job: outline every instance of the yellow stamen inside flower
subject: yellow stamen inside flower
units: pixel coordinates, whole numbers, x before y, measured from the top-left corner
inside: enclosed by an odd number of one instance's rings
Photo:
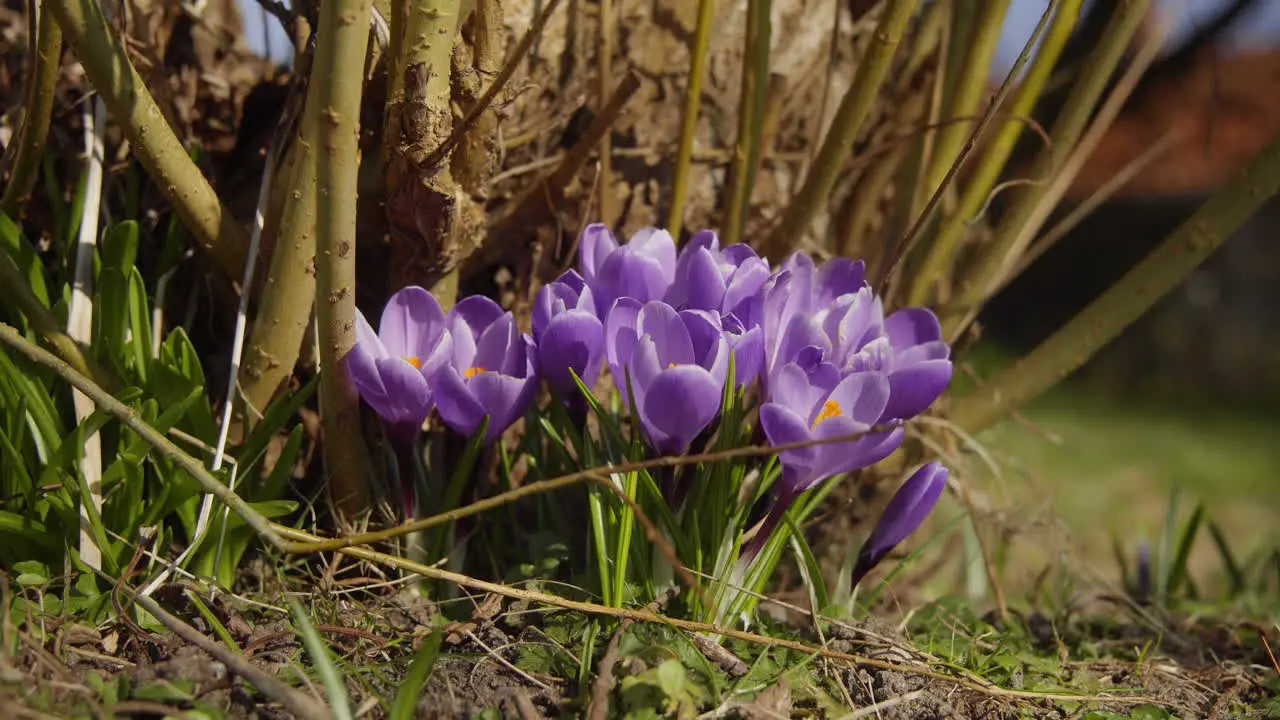
[[[668,369],[674,368],[679,364],[675,362],[674,362],[670,362],[668,366]]]
[[[468,368],[465,372],[465,377],[468,379],[472,379],[477,375],[481,373],[486,372],[486,368],[479,366]]]
[[[827,400],[824,404],[823,408],[813,423],[813,429],[816,429],[818,425],[824,421],[833,418],[843,416],[843,411],[839,403],[834,400]]]
[[[422,362],[419,357],[415,356],[404,356],[403,359],[410,364],[416,369],[421,369],[422,365]]]

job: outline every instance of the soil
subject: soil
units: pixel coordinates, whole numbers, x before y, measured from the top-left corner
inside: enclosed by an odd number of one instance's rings
[[[1259,645],[1256,627],[1189,619],[1160,633],[1139,622],[1099,616],[1059,626],[1057,636],[1043,635],[1033,658],[1014,668],[1001,690],[963,671],[958,675],[883,620],[871,619],[832,628],[827,647],[893,665],[887,668],[822,658],[811,665],[805,679],[766,683],[741,697],[729,696],[725,705],[744,718],[829,714],[833,704],[891,719],[1012,717],[1079,718],[1081,710],[1127,714],[1140,704],[1161,708],[1181,718],[1229,718],[1276,695],[1278,672]],[[39,621],[8,629],[20,649],[0,671],[0,701],[37,715],[103,714],[110,706],[118,717],[148,717],[200,708],[226,718],[271,718],[291,716],[227,666],[170,633],[142,631],[133,624],[113,621],[91,628],[44,619],[47,641],[37,640]],[[522,663],[522,645],[548,642],[542,613],[529,614],[526,607],[482,602],[473,621],[447,625],[442,648],[414,716],[430,718],[472,717],[494,708],[504,717],[559,717],[581,714],[594,697],[594,687]],[[339,623],[319,626],[344,671],[353,707],[367,708],[370,718],[386,717],[386,705],[395,695],[437,609],[416,596],[366,593],[342,604]],[[214,606],[253,666],[296,684],[305,655],[298,637],[278,613],[225,599]],[[1056,668],[1056,687],[1095,697],[1085,704],[1057,701],[1049,690],[1038,694],[1033,673],[1046,662]],[[179,593],[169,592],[168,606],[204,635],[213,632]],[[636,659],[618,663],[608,698],[617,710],[622,679],[644,670],[644,663]],[[787,633],[813,645],[822,645],[810,628],[794,627]],[[314,597],[310,605],[316,616],[336,610]],[[1155,648],[1140,660],[1120,659],[1144,646]],[[301,685],[304,691],[324,695],[315,679]],[[1074,659],[1089,652],[1101,652],[1101,659]],[[1107,694],[1140,700],[1108,701]],[[279,605],[278,596],[255,599]],[[828,694],[826,701],[812,689],[819,686]],[[1098,647],[1083,651],[1086,640]],[[960,684],[947,677],[970,678]],[[723,667],[722,658],[706,656]]]

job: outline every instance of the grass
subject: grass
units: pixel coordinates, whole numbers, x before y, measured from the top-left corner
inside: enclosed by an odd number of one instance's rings
[[[1176,397],[1159,402],[1130,399],[1098,388],[1096,384],[1069,381],[1028,405],[1016,419],[1005,421],[977,436],[996,468],[973,461],[975,487],[989,495],[995,507],[1002,508],[1007,534],[1001,564],[1006,590],[1016,593],[1043,581],[1042,570],[1070,556],[1075,570],[1091,580],[1119,584],[1126,569],[1118,566],[1117,549],[1129,568],[1135,564],[1140,544],[1147,541],[1157,553],[1167,533],[1179,534],[1200,505],[1205,518],[1214,522],[1234,555],[1247,563],[1275,550],[1280,537],[1272,522],[1280,510],[1280,496],[1274,492],[1274,469],[1280,460],[1280,417],[1240,411],[1227,406],[1197,408],[1176,404]],[[1203,537],[1191,546],[1184,571],[1211,590],[1220,586],[1227,570],[1218,545]],[[987,378],[1011,361],[1001,350],[989,344],[974,353],[974,366]]]

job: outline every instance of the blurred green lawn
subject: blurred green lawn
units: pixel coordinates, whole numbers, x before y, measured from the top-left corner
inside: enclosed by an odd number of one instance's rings
[[[1174,487],[1180,488],[1180,522],[1185,521],[1199,501],[1204,503],[1209,517],[1220,525],[1241,562],[1253,552],[1280,546],[1280,485],[1275,468],[1280,467],[1280,416],[1249,415],[1226,408],[1204,410],[1126,400],[1094,389],[1067,383],[1036,401],[1022,411],[1027,423],[1007,421],[980,435],[979,440],[1000,467],[1000,478],[973,462],[977,486],[992,494],[1013,525],[1056,517],[1069,533],[1069,543],[1081,561],[1107,577],[1118,579],[1111,541],[1113,532],[1132,553],[1144,537],[1158,547]],[[1191,558],[1191,572],[1204,579],[1222,567],[1212,543],[1203,533]],[[1016,543],[1010,561],[1047,562],[1057,550],[1049,543]],[[991,377],[992,367],[985,362],[984,376]]]

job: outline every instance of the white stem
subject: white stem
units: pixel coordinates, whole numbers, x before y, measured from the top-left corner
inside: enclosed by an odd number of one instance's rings
[[[172,267],[163,273],[157,282],[154,302],[152,312],[152,358],[159,358],[162,343],[164,336],[164,328],[165,316],[164,307],[167,300],[168,287],[183,261],[193,256],[193,251],[189,248],[179,258]]]
[[[105,104],[96,97],[83,105],[84,140],[86,151],[85,196],[76,249],[73,280],[67,330],[71,338],[88,346],[92,341],[93,302],[93,262],[101,213],[106,115]],[[84,440],[83,453],[78,462],[81,478],[88,488],[88,495],[96,514],[100,517],[102,506],[102,461],[100,436],[95,432]],[[92,569],[101,570],[102,556],[91,531],[91,521],[88,509],[81,505],[80,520],[79,553],[83,562]],[[77,390],[73,390],[73,402],[77,423],[83,422],[95,409],[93,401]]]
[[[264,172],[261,180],[249,247],[241,283],[241,291],[234,330],[226,393],[222,409],[219,434],[211,465],[211,472],[220,472],[224,463],[233,410],[238,392],[237,380],[240,369],[247,323],[247,310],[263,228],[265,223],[264,215],[270,192],[276,156],[274,147],[267,154]],[[173,564],[181,567],[202,543],[208,531],[213,508],[214,495],[206,494],[203,499],[193,540]],[[144,596],[148,596],[167,580],[170,571],[166,568],[141,591]],[[220,536],[214,568],[221,558],[229,507],[224,512],[223,527],[224,533]],[[234,492],[239,472],[232,471],[230,489]]]

